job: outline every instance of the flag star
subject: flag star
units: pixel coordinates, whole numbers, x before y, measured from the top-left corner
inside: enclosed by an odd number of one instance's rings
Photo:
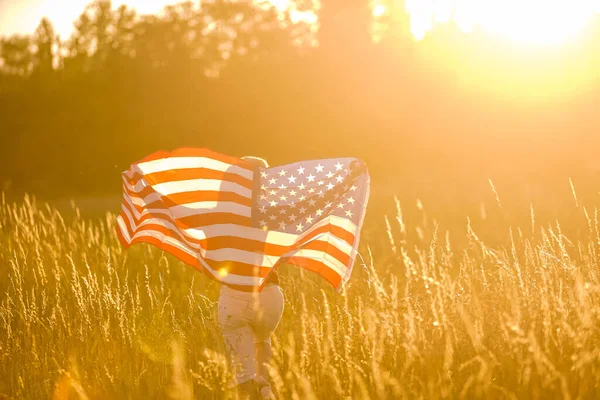
[[[261,190],[262,190],[266,191],[267,189],[266,185],[262,184],[264,185],[261,185]]]
[[[304,214],[306,211],[307,210],[303,207],[302,206],[299,210],[300,215],[301,214]]]
[[[282,183],[279,187],[279,189],[282,189],[283,190],[288,188],[283,184]]]
[[[310,216],[309,215],[306,219],[306,222],[309,224],[311,224],[314,218]]]
[[[331,190],[334,186],[334,185],[330,183],[329,182],[326,186],[328,190]]]
[[[316,177],[311,174],[308,176],[307,177],[308,182],[314,182],[315,178]]]
[[[297,178],[293,176],[289,176],[291,177],[288,177],[289,183],[295,183],[295,182]]]
[[[299,201],[304,201],[306,198],[306,196],[302,195],[299,199]]]
[[[266,213],[267,211],[266,207],[265,206],[261,206],[259,209],[261,213]]]
[[[272,195],[276,195],[277,191],[275,189],[273,190],[272,190],[269,192],[271,196]]]
[[[300,191],[301,190],[304,190],[306,187],[303,183],[299,186]]]
[[[311,206],[315,206],[316,202],[314,199],[310,199],[309,201],[309,205]]]
[[[314,188],[310,188],[308,191],[308,193],[314,193],[315,191],[315,189]]]
[[[277,183],[276,182],[277,180],[275,178],[271,178],[269,181],[269,184],[273,185]]]
[[[328,208],[332,206],[332,203],[331,202],[327,202],[325,206],[325,208]]]
[[[273,199],[270,203],[270,206],[275,207],[277,204],[278,203],[274,200]]]
[[[289,205],[290,208],[295,208],[296,206],[295,202],[291,202]]]
[[[267,175],[265,171],[262,171],[261,173],[261,177],[266,179],[267,177]]]
[[[283,221],[279,223],[279,228],[281,229],[285,229],[286,226],[285,221],[284,223]]]
[[[260,223],[261,227],[265,227],[267,226],[267,222],[263,220],[262,220],[258,223]]]
[[[292,190],[289,192],[290,196],[295,196],[297,193],[297,191],[293,190]]]
[[[321,198],[323,198],[325,195],[323,191],[321,189],[318,193],[318,196]]]
[[[330,173],[329,171],[326,175],[327,178],[330,178],[334,176],[334,173],[330,171]]]
[[[283,196],[280,196],[280,200],[285,201],[287,200],[287,197],[285,195],[281,195]]]
[[[338,161],[339,162],[335,165],[336,171],[340,171],[343,167],[343,165]]]
[[[338,203],[337,208],[343,209],[345,206],[343,203]]]
[[[317,184],[319,186],[321,186],[325,183],[322,181],[318,181]]]
[[[287,173],[287,171],[285,170],[281,170],[279,173],[280,176],[282,177],[286,175]]]
[[[355,199],[354,201],[353,197],[351,197],[347,199],[347,200],[349,204],[353,204],[355,203]]]
[[[353,186],[349,189],[352,191],[354,191],[358,188],[354,185],[351,185]]]
[[[296,226],[297,228],[297,232],[302,232],[303,228],[303,225],[301,223]]]
[[[322,209],[318,209],[316,212],[317,216],[321,216],[323,214],[323,210]]]
[[[299,175],[300,175],[304,174],[305,168],[301,167],[300,166],[297,170]]]
[[[268,196],[264,194],[261,194],[260,199],[263,200],[267,200]]]
[[[345,213],[348,217],[352,217],[353,215],[353,213],[349,210],[348,209]]]
[[[273,221],[277,219],[277,216],[276,215],[273,215],[269,216],[269,218],[272,222]]]
[[[318,172],[323,172],[324,166],[323,166],[320,164],[316,166],[317,173]]]
[[[339,184],[340,183],[343,181],[343,177],[340,175],[339,174],[336,178],[336,180]]]
[[[297,218],[297,216],[293,214],[292,213],[289,217],[290,222],[295,222],[295,221]]]
[[[287,210],[282,208],[282,209],[278,212],[282,215],[286,214],[287,211],[285,211]]]

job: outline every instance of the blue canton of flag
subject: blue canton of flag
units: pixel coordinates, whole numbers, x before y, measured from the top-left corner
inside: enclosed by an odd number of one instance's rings
[[[369,178],[366,167],[362,161],[352,158],[331,159],[301,162],[262,170],[260,180],[260,191],[255,197],[255,209],[253,213],[253,219],[257,227],[294,234],[301,234],[320,221],[330,216],[334,216],[349,220],[360,229],[369,193]]]

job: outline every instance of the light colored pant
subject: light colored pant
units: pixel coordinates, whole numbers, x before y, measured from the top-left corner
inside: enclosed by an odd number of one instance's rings
[[[235,384],[240,384],[253,379],[264,382],[268,382],[268,372],[267,367],[272,356],[270,336],[277,326],[281,318],[284,306],[283,292],[278,285],[266,285],[261,292],[242,292],[222,285],[218,307],[218,321],[226,345],[227,355],[235,376]]]

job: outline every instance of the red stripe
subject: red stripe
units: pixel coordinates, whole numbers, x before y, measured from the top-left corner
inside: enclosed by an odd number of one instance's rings
[[[317,228],[308,230],[309,234],[295,244],[295,246],[306,242],[318,235],[324,233],[330,233],[340,239],[345,241],[351,246],[353,246],[355,235],[343,228],[332,224],[327,224]],[[258,241],[255,243],[248,243],[250,249],[257,249],[271,255],[281,255],[290,250],[290,247]],[[127,208],[136,223],[149,219],[143,216],[138,220],[132,211],[128,202],[124,201],[123,203]],[[251,242],[253,239],[246,239],[229,236],[223,236],[233,241],[237,239]],[[151,217],[175,223],[173,220],[161,217],[159,213]],[[209,245],[202,244],[204,241],[197,240],[189,237],[189,240],[199,244],[204,248]],[[132,203],[138,213],[142,213],[145,208]],[[155,208],[161,208],[158,202],[154,202]],[[223,247],[237,247],[229,245]],[[165,213],[169,212],[165,207]],[[216,237],[209,239],[218,239]],[[217,249],[217,246],[212,249]],[[238,246],[241,248],[244,246]]]
[[[332,244],[328,242],[320,241],[313,241],[298,247],[298,249],[320,251],[324,253],[328,254],[334,257],[343,264],[347,266],[350,261],[350,255],[344,252],[336,247]]]
[[[205,261],[213,270],[218,271],[222,269],[226,270],[229,274],[249,276],[265,278],[272,268],[260,266],[256,266],[251,264],[243,263],[235,261],[217,261],[205,259]],[[248,271],[252,271],[252,274],[248,274]]]
[[[224,268],[231,274],[240,275],[265,277],[271,269],[267,267],[260,266],[234,261],[216,261],[205,259],[207,263],[213,270],[217,271]],[[122,213],[124,223],[130,238],[133,238],[132,243],[139,239],[142,240],[142,237],[134,238],[135,234],[146,231],[153,231],[175,239],[190,248],[191,251],[198,252],[196,249],[190,247],[189,243],[195,241],[186,239],[178,232],[176,232],[160,224],[150,224],[138,227],[133,231],[126,216]],[[119,229],[120,240],[125,243],[127,243]]]
[[[188,168],[184,169],[174,169],[146,174],[134,173],[134,176],[130,178],[124,175],[124,178],[132,187],[142,179],[151,185],[154,185],[169,182],[181,181],[199,179],[212,179],[236,183],[249,189],[253,189],[253,180],[245,178],[235,173],[219,171],[205,168]]]
[[[277,264],[277,266],[281,264],[289,264],[304,268],[310,271],[314,272],[318,274],[332,284],[335,288],[339,287],[342,281],[342,277],[336,272],[322,262],[317,260],[300,257],[288,257],[286,258],[282,258]]]
[[[171,254],[183,262],[190,265],[203,272],[213,280],[220,281],[204,268],[197,258],[193,257],[174,246],[163,242],[153,237],[139,237],[132,240],[131,243],[127,243],[121,232],[120,225],[117,228],[117,235],[122,244],[127,248],[136,243],[147,243],[155,245],[158,248]],[[341,276],[322,262],[317,260],[300,257],[289,257],[280,259],[275,268],[280,265],[285,263],[295,265],[307,269],[320,275],[336,288],[341,284],[342,280]],[[270,269],[265,267],[260,268],[247,264],[235,262],[219,262],[206,260],[207,264],[214,270],[218,272],[221,268],[225,268],[231,274],[246,276],[257,276],[264,277],[269,273]],[[240,291],[259,291],[263,288],[248,286],[225,284],[228,286]],[[127,218],[124,218],[125,225],[128,226]],[[248,275],[248,271],[253,271],[253,275]]]
[[[350,234],[353,239],[355,237],[342,228],[329,224],[313,230],[306,236],[292,245],[287,246],[263,242],[265,241],[244,238],[233,236],[217,236],[210,238],[200,240],[187,235],[180,231],[176,231],[158,223],[154,224],[150,223],[140,227],[140,222],[151,219],[155,219],[159,222],[177,223],[167,218],[163,218],[159,215],[147,215],[138,220],[133,214],[129,204],[125,201],[122,206],[125,207],[132,217],[136,226],[136,231],[149,230],[154,230],[175,238],[180,241],[191,243],[198,245],[205,250],[216,250],[226,248],[236,248],[242,250],[256,252],[273,256],[281,256],[289,251],[293,249],[308,249],[312,250],[323,251],[333,256],[346,266],[349,262],[350,256],[346,253],[330,243],[322,241],[310,241],[318,235],[329,232],[337,236],[332,230],[338,231],[341,229],[344,233]],[[124,218],[129,231],[130,237],[133,237],[133,227],[130,227],[128,218]]]
[[[123,186],[124,192],[131,196],[142,198],[142,199],[152,194],[157,193],[162,197],[171,197],[175,195],[182,194],[204,192],[213,192],[208,190],[203,190],[199,188],[201,190],[196,190],[184,192],[180,192],[169,194],[163,194],[159,192],[152,186],[146,186],[139,190],[133,190],[128,187],[124,184]],[[241,197],[246,198],[250,198],[250,196],[244,196],[235,191],[227,190],[223,190],[217,191],[223,193],[232,193],[236,194]],[[250,190],[252,188],[247,188]]]
[[[214,212],[203,214],[196,214],[178,218],[167,218],[161,217],[162,213],[155,211],[147,213],[138,218],[132,211],[130,204],[124,200],[123,206],[126,207],[134,221],[135,225],[138,225],[142,222],[152,219],[158,219],[171,222],[180,229],[200,228],[204,226],[222,224],[234,224],[244,226],[251,226],[252,220],[251,218],[232,213]],[[169,209],[163,209],[168,216],[170,216]],[[138,209],[139,206],[134,205],[140,214],[143,210]]]
[[[349,255],[330,243],[322,241],[310,241],[320,234],[330,232],[332,227],[339,228],[330,224],[317,228],[308,235],[292,245],[286,246],[263,242],[265,241],[244,238],[233,236],[216,236],[211,238],[201,239],[197,239],[187,235],[183,232],[175,231],[161,224],[147,224],[141,227],[138,226],[141,221],[151,219],[155,219],[162,222],[175,222],[157,215],[148,216],[140,221],[132,215],[133,219],[136,224],[136,231],[143,230],[155,230],[167,235],[172,236],[181,241],[185,241],[199,245],[203,250],[217,250],[225,248],[234,248],[247,251],[256,252],[272,256],[281,256],[293,249],[306,249],[322,251],[326,252],[338,259],[343,264],[347,265],[349,261]],[[126,202],[124,205],[131,214],[131,210]],[[129,235],[133,236],[132,231]]]
[[[233,192],[219,191],[195,191],[191,192],[184,192],[167,195],[163,195],[159,193],[161,199],[145,205],[149,208],[170,207],[186,204],[205,201],[222,201],[233,202],[250,207],[252,206],[252,199]],[[142,191],[137,193],[131,191],[124,186],[123,188],[125,193],[132,198],[138,198],[143,201],[146,196],[157,192],[151,188],[146,188]]]

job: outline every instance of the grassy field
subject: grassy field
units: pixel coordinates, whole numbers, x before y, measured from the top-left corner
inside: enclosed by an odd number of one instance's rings
[[[274,388],[282,399],[439,399],[443,398],[492,399],[600,399],[600,238],[597,212],[574,201],[567,227],[558,222],[538,221],[533,208],[526,207],[516,222],[493,216],[503,209],[499,200],[452,228],[432,220],[420,203],[396,209],[386,217],[371,211],[350,285],[339,295],[312,274],[288,266],[280,275],[286,298],[284,317],[273,339],[275,355],[271,370]],[[226,388],[227,370],[216,320],[217,284],[151,246],[137,245],[125,252],[116,239],[114,214],[98,218],[82,217],[77,209],[62,213],[29,197],[10,204],[3,196],[0,206],[0,399],[94,399],[235,398]]]

